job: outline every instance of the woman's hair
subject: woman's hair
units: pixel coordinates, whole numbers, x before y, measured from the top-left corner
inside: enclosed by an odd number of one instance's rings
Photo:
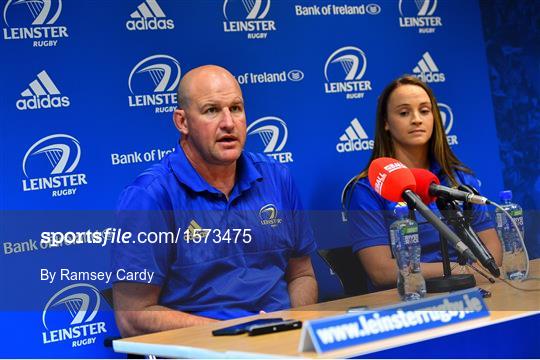
[[[453,171],[457,169],[469,173],[473,172],[459,161],[452,151],[447,141],[441,118],[439,107],[432,91],[426,84],[414,76],[405,75],[394,80],[386,87],[378,98],[375,133],[374,146],[371,157],[367,165],[357,177],[359,179],[367,176],[369,165],[374,160],[381,157],[395,157],[395,151],[390,132],[384,129],[388,114],[388,100],[393,91],[400,86],[405,85],[415,85],[420,87],[425,90],[430,99],[434,121],[432,134],[429,140],[429,154],[430,160],[438,162],[441,166],[443,175],[446,175],[453,185],[458,184],[454,176]]]

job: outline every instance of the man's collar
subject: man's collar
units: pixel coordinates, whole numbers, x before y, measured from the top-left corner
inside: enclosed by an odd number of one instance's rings
[[[253,183],[263,178],[261,174],[255,166],[252,158],[247,154],[243,151],[240,157],[237,162],[237,172],[238,176],[237,180],[235,184],[235,188],[237,187],[240,193],[249,189]]]
[[[197,172],[188,159],[182,147],[178,143],[175,153],[170,155],[169,165],[178,180],[191,189],[196,192],[200,192],[207,191],[216,194],[221,194],[221,191],[211,185]],[[238,188],[240,193],[250,188],[252,183],[262,178],[262,176],[249,156],[243,152],[237,161],[237,177],[234,188]]]

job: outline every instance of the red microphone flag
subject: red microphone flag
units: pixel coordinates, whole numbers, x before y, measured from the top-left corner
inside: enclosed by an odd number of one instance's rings
[[[413,173],[404,164],[397,160],[392,158],[383,157],[373,160],[368,169],[368,177],[371,185],[377,193],[386,199],[395,202],[403,202],[402,193],[406,190],[416,191],[416,183]]]

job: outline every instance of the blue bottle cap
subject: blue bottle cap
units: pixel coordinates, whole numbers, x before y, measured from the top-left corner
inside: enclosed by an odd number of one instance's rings
[[[397,204],[394,210],[394,212],[398,218],[402,218],[408,216],[408,212],[409,210],[407,206],[405,205]]]
[[[512,200],[512,191],[510,190],[503,190],[505,191],[501,191],[499,195],[501,200],[504,201],[508,200]]]

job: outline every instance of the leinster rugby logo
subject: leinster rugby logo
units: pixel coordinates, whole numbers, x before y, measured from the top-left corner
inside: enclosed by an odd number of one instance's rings
[[[407,14],[420,17],[427,16],[432,16],[437,8],[437,0],[399,0],[399,11],[401,16],[403,17]]]
[[[76,347],[96,343],[97,335],[107,332],[104,322],[93,322],[99,310],[101,301],[99,292],[94,286],[83,283],[79,283],[67,286],[55,293],[48,301],[44,308],[42,315],[42,322],[46,331],[42,332],[43,344],[48,344],[66,341],[72,341],[72,347]]]
[[[371,82],[368,80],[363,80],[367,67],[367,58],[364,52],[359,48],[351,46],[346,46],[334,51],[328,58],[324,66],[325,88],[325,93],[345,93],[347,99],[363,98],[365,92],[371,90]]]
[[[263,145],[262,152],[282,163],[293,162],[292,153],[288,152],[281,152],[287,143],[288,135],[288,131],[286,123],[280,118],[272,116],[268,116],[259,119],[250,124],[247,129],[247,136],[258,135],[260,140],[259,144]],[[262,149],[257,149],[258,153]]]
[[[34,143],[25,154],[22,163],[23,172],[26,178],[22,182],[24,192],[32,191],[53,189],[51,195],[54,197],[68,195],[74,195],[80,185],[87,185],[86,174],[78,173],[73,174],[79,163],[81,155],[81,149],[79,141],[75,138],[69,135],[63,134],[55,134],[43,138]],[[47,177],[36,177],[36,175],[45,173],[52,176]]]
[[[437,27],[441,27],[442,23],[441,18],[434,15],[437,8],[437,0],[400,0],[398,4],[400,16],[399,21],[400,27],[417,28],[419,33],[434,33]]]
[[[8,0],[5,5],[3,11],[3,19],[6,27],[2,30],[5,41],[6,40],[39,39],[33,41],[33,47],[41,47],[56,46],[59,38],[69,37],[66,26],[53,26],[61,15],[62,7],[62,0]]]
[[[259,214],[260,221],[262,225],[270,225],[271,227],[275,227],[282,222],[282,218],[278,218],[278,212],[276,206],[273,204],[267,204],[260,209]]]
[[[176,89],[180,80],[181,70],[179,62],[171,56],[161,54],[148,57],[142,60],[134,66],[129,75],[128,82],[128,87],[132,95],[128,96],[129,107],[140,107],[155,106],[155,112],[157,113],[174,111],[177,100]]]
[[[270,31],[276,31],[275,21],[265,19],[271,7],[271,0],[224,0],[223,7],[223,15],[226,21],[223,22],[223,26],[224,32],[246,32],[248,39],[265,39]]]
[[[438,105],[442,122],[447,137],[448,145],[459,145],[458,137],[455,135],[451,135],[450,133],[452,129],[454,122],[454,116],[451,108],[449,105],[442,103],[438,103]]]

